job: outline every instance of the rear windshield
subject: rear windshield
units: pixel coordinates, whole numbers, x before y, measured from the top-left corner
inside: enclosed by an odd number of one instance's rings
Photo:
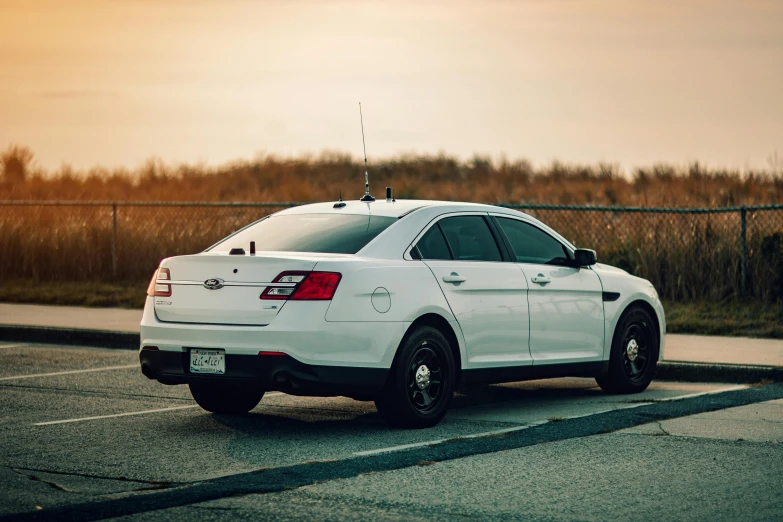
[[[398,219],[393,217],[337,214],[292,214],[286,215],[272,216],[246,228],[220,242],[208,251],[215,252],[227,252],[232,248],[242,247],[248,253],[250,242],[254,240],[257,251],[277,251],[355,254],[380,233]]]

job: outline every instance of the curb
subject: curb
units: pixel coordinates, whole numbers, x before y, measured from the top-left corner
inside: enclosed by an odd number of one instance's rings
[[[667,361],[658,363],[656,380],[695,382],[751,383],[757,383],[763,380],[778,382],[783,382],[783,367],[755,365],[721,364],[674,361]]]
[[[128,332],[16,325],[0,325],[0,341],[67,345],[132,350],[138,350],[140,343],[139,333]],[[783,367],[756,365],[721,364],[675,361],[665,361],[658,364],[656,379],[667,381],[744,383],[757,383],[763,380],[783,383]]]
[[[24,325],[0,325],[0,341],[31,343],[53,344],[133,350],[138,350],[140,343],[139,333],[83,329],[30,326]]]

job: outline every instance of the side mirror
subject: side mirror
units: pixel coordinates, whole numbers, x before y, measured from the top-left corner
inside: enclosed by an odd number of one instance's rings
[[[597,256],[595,250],[585,249],[578,249],[574,251],[574,267],[583,267],[595,265],[597,262]]]

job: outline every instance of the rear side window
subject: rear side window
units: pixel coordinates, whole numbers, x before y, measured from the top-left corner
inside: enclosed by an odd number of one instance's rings
[[[436,223],[425,233],[416,245],[421,259],[432,260],[452,260],[451,254],[438,224]]]
[[[443,219],[438,222],[448,243],[454,259],[466,261],[502,261],[501,255],[496,242],[484,218],[480,216],[456,216]]]
[[[517,220],[506,218],[497,218],[498,223],[508,239],[513,249],[517,262],[536,264],[569,265],[569,258],[565,246],[550,235],[534,226]]]
[[[248,251],[251,240],[255,242],[257,251],[279,251],[346,254],[355,254],[379,234],[398,219],[393,217],[338,214],[292,214],[272,216],[230,236],[210,249],[211,252],[226,252],[235,247],[241,247]]]

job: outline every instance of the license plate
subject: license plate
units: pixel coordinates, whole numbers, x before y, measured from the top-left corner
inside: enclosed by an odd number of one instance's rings
[[[224,350],[204,349],[190,349],[190,372],[201,374],[225,374],[225,354]]]

